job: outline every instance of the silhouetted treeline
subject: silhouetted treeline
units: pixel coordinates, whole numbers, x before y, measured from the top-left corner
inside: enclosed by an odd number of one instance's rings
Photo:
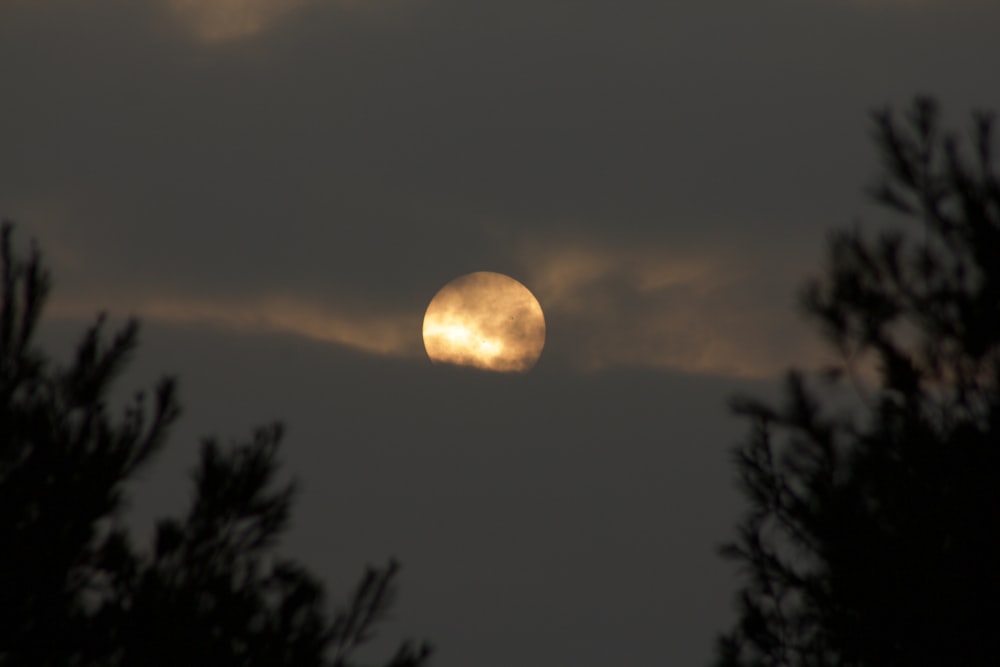
[[[173,381],[163,380],[149,398],[138,394],[120,416],[112,416],[106,397],[136,345],[137,325],[132,321],[109,339],[101,319],[86,333],[69,367],[57,368],[32,341],[51,282],[35,247],[25,261],[13,256],[10,223],[4,223],[0,243],[0,519],[0,664],[46,666],[185,665],[248,666],[354,665],[356,649],[368,640],[392,603],[397,564],[368,570],[352,596],[336,613],[328,612],[321,583],[299,563],[275,554],[275,546],[288,521],[294,494],[294,486],[277,482],[280,426],[261,428],[245,444],[226,450],[211,440],[204,443],[195,476],[194,499],[186,515],[158,522],[153,545],[140,549],[131,538],[122,515],[125,484],[162,449],[178,412]],[[404,643],[384,665],[403,667],[424,664],[429,653],[427,646]]]
[[[804,293],[805,309],[844,361],[823,380],[790,374],[784,405],[775,406],[752,400],[739,400],[735,409],[752,423],[752,433],[735,454],[740,478],[749,506],[735,539],[723,552],[742,566],[745,579],[736,627],[720,640],[716,665],[727,667],[769,665],[887,667],[994,666],[1000,664],[1000,266],[1000,187],[994,165],[992,118],[977,114],[969,143],[942,132],[935,103],[921,98],[903,119],[887,111],[875,115],[875,136],[883,159],[884,177],[871,194],[901,224],[876,234],[845,230],[831,238],[827,269]],[[864,407],[847,413],[833,409],[822,393],[825,383],[851,383]]]

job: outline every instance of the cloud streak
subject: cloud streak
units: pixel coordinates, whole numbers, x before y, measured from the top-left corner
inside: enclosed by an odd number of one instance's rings
[[[273,296],[235,300],[200,298],[188,296],[153,296],[137,297],[119,296],[105,300],[99,305],[95,299],[75,299],[71,301],[55,301],[49,311],[58,318],[84,318],[109,308],[116,312],[126,312],[140,318],[163,322],[228,328],[237,331],[251,333],[278,332],[301,336],[308,339],[349,347],[366,353],[389,357],[416,356],[421,350],[415,336],[419,337],[420,318],[411,314],[373,315],[338,311],[300,298],[285,296]]]
[[[559,346],[572,365],[588,370],[628,366],[751,378],[773,377],[792,364],[813,364],[823,357],[820,348],[793,314],[790,294],[787,300],[760,297],[762,268],[739,257],[707,252],[666,252],[658,248],[607,247],[562,241],[524,252],[521,260],[529,286],[537,293],[549,319],[553,347]]]
[[[549,334],[542,361],[588,372],[627,367],[744,378],[777,377],[790,365],[813,366],[829,360],[816,337],[793,313],[794,288],[781,276],[769,276],[765,260],[708,250],[664,249],[651,243],[641,247],[575,240],[530,240],[491,260],[526,285],[542,304]],[[205,296],[163,282],[143,285],[130,292],[83,284],[61,294],[50,312],[58,317],[86,318],[101,310],[129,314],[148,320],[228,329],[249,334],[278,332],[345,347],[370,355],[412,359],[425,357],[420,327],[429,298],[400,301],[354,303],[337,297],[323,300],[289,284],[270,292]]]

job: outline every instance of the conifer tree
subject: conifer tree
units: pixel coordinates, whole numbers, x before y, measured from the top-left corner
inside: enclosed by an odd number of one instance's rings
[[[976,114],[970,143],[943,132],[935,103],[921,98],[904,118],[885,110],[874,116],[875,134],[883,160],[883,177],[871,193],[894,223],[876,233],[843,230],[832,237],[826,271],[804,290],[804,307],[843,361],[825,380],[791,373],[783,406],[750,399],[739,400],[735,409],[752,423],[751,434],[735,453],[739,476],[749,506],[734,541],[723,550],[742,567],[745,576],[736,627],[719,641],[718,667],[797,666],[911,667],[952,665],[970,667],[1000,664],[1000,359],[1000,186],[994,166],[991,116]],[[834,408],[824,384],[853,387],[861,408]]]
[[[398,565],[369,568],[344,606],[331,614],[320,581],[295,560],[277,555],[275,548],[290,515],[295,487],[278,481],[279,424],[261,428],[246,442],[228,450],[211,439],[204,442],[195,475],[194,499],[185,516],[161,520],[156,526],[154,543],[143,549],[133,541],[122,515],[127,482],[162,450],[179,411],[173,380],[163,379],[149,398],[139,394],[116,418],[108,400],[110,389],[136,348],[138,325],[131,321],[109,339],[103,317],[85,334],[69,367],[57,367],[33,342],[51,282],[36,246],[25,261],[14,256],[11,225],[5,222],[0,237],[0,595],[0,665],[75,666],[317,666],[350,667],[357,664],[356,654],[391,607]],[[426,663],[430,648],[405,642],[383,664],[389,667],[414,667]]]

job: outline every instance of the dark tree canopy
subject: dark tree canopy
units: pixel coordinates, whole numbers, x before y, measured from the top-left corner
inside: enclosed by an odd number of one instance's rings
[[[992,124],[988,115],[976,115],[970,148],[941,130],[935,103],[921,98],[903,119],[889,112],[875,114],[875,134],[884,162],[884,177],[872,193],[899,224],[874,234],[846,230],[831,238],[827,270],[804,291],[805,308],[843,359],[842,367],[813,382],[794,372],[789,377],[785,403],[777,407],[753,400],[739,400],[735,408],[752,422],[752,433],[736,453],[740,480],[750,506],[739,527],[738,538],[723,551],[742,566],[746,581],[739,599],[739,624],[720,640],[717,663],[721,667],[778,665],[888,667],[1000,665],[1000,236],[1000,182],[993,167]],[[864,406],[852,411],[832,408],[823,383],[852,383]]]
[[[186,516],[158,522],[153,546],[141,550],[131,541],[122,516],[125,484],[158,454],[179,411],[172,380],[163,380],[149,400],[140,393],[117,419],[108,405],[108,392],[136,346],[137,325],[131,322],[109,340],[101,319],[86,333],[70,366],[60,369],[32,344],[50,282],[36,247],[25,261],[13,256],[10,225],[5,223],[0,240],[0,522],[0,665],[90,665],[352,666],[357,652],[392,605],[397,564],[368,570],[345,605],[333,614],[327,611],[321,583],[298,563],[275,553],[274,547],[289,518],[295,487],[277,482],[279,425],[259,429],[245,444],[226,450],[213,440],[205,441],[196,471],[194,500]],[[404,643],[385,664],[391,667],[413,667],[427,662],[428,646]]]

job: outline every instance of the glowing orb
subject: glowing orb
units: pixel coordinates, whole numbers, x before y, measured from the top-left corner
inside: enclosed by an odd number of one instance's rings
[[[475,272],[454,279],[437,292],[427,308],[423,322],[423,338],[426,351],[432,362],[468,366],[498,372],[526,372],[535,365],[543,349],[545,340],[545,323],[542,309],[533,294],[521,283],[505,275],[492,272]]]

